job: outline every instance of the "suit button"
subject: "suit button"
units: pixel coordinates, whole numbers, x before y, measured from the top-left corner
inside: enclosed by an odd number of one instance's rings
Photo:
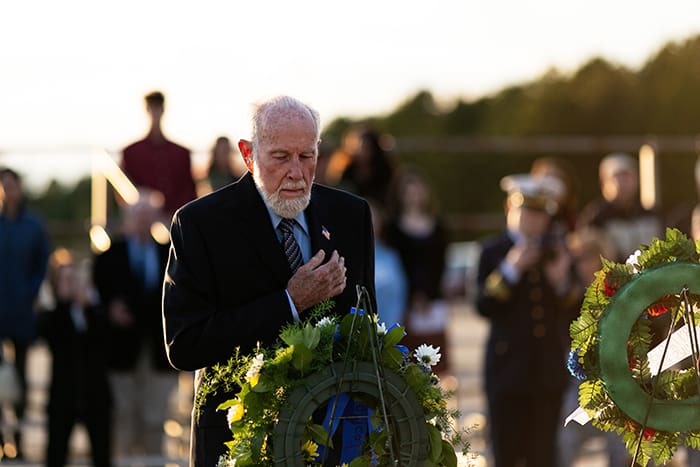
[[[546,327],[545,325],[540,323],[540,324],[535,325],[532,332],[534,337],[540,339],[538,338],[543,338],[546,334]]]
[[[509,346],[507,341],[497,341],[494,347],[494,350],[496,355],[504,355],[507,351]]]
[[[530,292],[530,298],[533,302],[537,302],[541,301],[543,297],[543,293],[541,288],[537,287],[538,288],[533,288]]]
[[[531,311],[531,317],[535,320],[540,320],[544,318],[544,313],[545,315],[544,308],[541,306],[535,306]]]

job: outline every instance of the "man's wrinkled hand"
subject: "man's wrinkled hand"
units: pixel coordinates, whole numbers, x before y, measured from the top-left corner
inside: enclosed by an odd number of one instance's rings
[[[339,295],[346,287],[346,270],[344,258],[334,251],[327,263],[322,264],[326,254],[322,249],[305,264],[300,267],[290,279],[287,285],[287,291],[292,299],[297,310],[300,313],[324,300]]]

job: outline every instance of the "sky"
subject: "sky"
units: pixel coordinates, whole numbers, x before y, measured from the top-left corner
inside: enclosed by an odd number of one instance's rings
[[[106,150],[116,158],[121,147],[145,135],[147,122],[142,95],[157,88],[166,94],[165,133],[172,139],[195,150],[196,160],[202,160],[218,135],[247,138],[247,120],[252,102],[278,94],[290,94],[317,108],[326,123],[339,116],[359,117],[386,114],[421,89],[427,89],[443,102],[476,98],[512,84],[535,79],[552,66],[569,73],[596,55],[636,69],[669,41],[682,41],[700,32],[700,4],[697,0],[635,1],[590,0],[586,2],[490,0],[437,0],[433,2],[378,0],[217,1],[125,0],[114,2],[91,0],[24,0],[0,2],[0,164],[15,165],[33,185],[53,176],[68,180],[87,171],[91,152]]]

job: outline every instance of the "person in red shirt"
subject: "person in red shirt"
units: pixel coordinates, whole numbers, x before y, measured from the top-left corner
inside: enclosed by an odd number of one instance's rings
[[[163,211],[170,217],[177,208],[196,198],[195,184],[191,170],[191,155],[190,150],[169,140],[164,136],[161,125],[165,99],[163,93],[156,91],[145,95],[146,107],[151,120],[150,130],[145,138],[128,146],[123,151],[121,168],[138,189],[147,188],[163,195]]]

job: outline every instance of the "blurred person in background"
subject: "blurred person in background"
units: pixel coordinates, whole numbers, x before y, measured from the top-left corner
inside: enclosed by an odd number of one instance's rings
[[[124,209],[123,235],[115,239],[108,250],[94,258],[93,279],[108,318],[107,334],[108,348],[107,361],[114,398],[115,410],[115,452],[118,456],[133,455],[162,455],[163,426],[168,414],[170,395],[177,384],[177,374],[168,363],[164,347],[161,312],[161,290],[169,247],[155,241],[151,233],[151,225],[158,220],[158,211],[151,196],[143,195],[136,204],[128,206]]]
[[[48,408],[48,439],[45,464],[49,467],[63,467],[67,463],[71,434],[76,423],[82,422],[87,429],[93,467],[107,467],[111,465],[111,398],[105,359],[105,324],[103,312],[97,306],[96,297],[80,273],[79,266],[71,252],[59,247],[50,257],[48,280],[55,304],[52,309],[43,311],[39,314],[39,334],[46,339],[52,358]]]
[[[495,467],[552,467],[556,465],[556,436],[559,427],[561,400],[568,381],[566,366],[568,327],[577,312],[577,298],[571,258],[564,241],[548,233],[556,215],[562,188],[557,178],[521,175],[504,177],[500,186],[508,193],[506,201],[506,232],[484,243],[479,261],[477,279],[478,291],[476,304],[478,312],[490,321],[490,330],[485,353],[485,392],[487,400],[489,434]]]
[[[36,334],[36,324],[35,303],[46,272],[49,250],[49,242],[43,223],[27,208],[20,176],[10,168],[0,169],[0,256],[2,263],[0,270],[0,345],[6,344],[11,346],[21,388],[20,401],[13,407],[18,423],[23,421],[27,397],[27,351]],[[23,455],[19,424],[14,434],[14,444],[6,443],[0,431],[0,458],[4,457],[22,459]],[[0,421],[4,412],[0,406]]]
[[[375,201],[369,200],[374,234],[375,272],[375,286],[377,301],[377,312],[380,321],[385,323],[389,327],[396,323],[404,325],[404,317],[407,301],[407,286],[406,277],[400,257],[397,251],[387,245],[383,237],[383,226],[385,219],[384,211]]]
[[[353,129],[352,137],[345,138],[346,144],[345,151],[349,156],[349,160],[340,177],[337,187],[366,198],[372,198],[382,205],[386,205],[395,170],[389,155],[382,145],[381,135],[371,128]]]
[[[573,167],[565,160],[553,157],[543,157],[535,160],[532,164],[530,174],[537,176],[551,176],[559,179],[562,184],[563,189],[557,201],[559,205],[559,209],[554,220],[558,228],[561,227],[562,233],[573,231],[576,226],[578,212],[577,203],[577,185]]]
[[[669,213],[667,225],[677,228],[689,236],[693,236],[691,221],[693,210],[700,199],[700,157],[699,155],[694,166],[694,180],[696,192],[696,197],[691,199],[686,200],[678,205]]]
[[[206,175],[202,181],[198,190],[200,196],[216,190],[235,181],[245,173],[234,168],[233,153],[233,148],[228,137],[224,136],[219,136],[216,140],[211,152]]]
[[[387,244],[398,251],[408,280],[408,305],[404,322],[407,334],[404,341],[410,349],[426,343],[441,347],[441,359],[435,369],[439,374],[449,372],[449,362],[446,329],[449,309],[442,292],[442,280],[446,265],[446,255],[448,243],[448,232],[438,212],[433,191],[425,178],[416,171],[406,170],[397,178],[395,198],[396,211],[385,227],[384,234]]]
[[[339,172],[335,178],[332,174],[331,163],[338,150],[330,143],[323,141],[322,140],[318,146],[317,168],[316,173],[315,183],[326,185],[337,185],[340,174]]]
[[[696,241],[700,241],[700,204],[697,204],[694,208],[691,215],[691,226],[690,230],[692,238]]]
[[[578,290],[577,309],[580,309],[586,288],[592,283],[595,273],[602,268],[601,257],[608,259],[618,256],[613,245],[602,230],[591,227],[570,233],[567,237],[567,245],[574,261],[575,271],[575,285]],[[605,439],[609,466],[630,466],[631,459],[619,435],[613,432],[603,432],[593,426],[591,422],[581,425],[576,422],[570,422],[559,432],[558,453],[560,467],[573,467],[586,441],[593,438]],[[571,376],[563,399],[561,417],[562,423],[575,410],[579,407],[578,394],[579,381]]]
[[[610,259],[623,263],[641,244],[648,244],[654,236],[659,236],[664,232],[660,217],[653,211],[643,208],[640,201],[638,168],[636,160],[627,154],[616,153],[604,156],[599,165],[599,178],[601,190],[601,197],[591,202],[582,209],[576,228],[592,226],[603,230],[613,244],[618,256]]]
[[[165,106],[165,96],[159,91],[154,91],[145,96],[146,109],[151,121],[149,131],[145,138],[129,145],[123,150],[121,166],[123,171],[138,189],[144,188],[160,193],[164,200],[163,208],[165,216],[169,219],[177,208],[196,198],[196,190],[191,169],[191,157],[190,150],[171,141],[165,137],[162,129],[161,122]]]
[[[327,184],[333,186],[338,185],[344,172],[351,163],[352,155],[359,143],[359,139],[360,127],[356,125],[349,128],[343,133],[339,146],[335,149],[325,148],[329,152],[328,159],[324,164],[317,167],[317,178]],[[325,144],[322,141],[321,145]]]

